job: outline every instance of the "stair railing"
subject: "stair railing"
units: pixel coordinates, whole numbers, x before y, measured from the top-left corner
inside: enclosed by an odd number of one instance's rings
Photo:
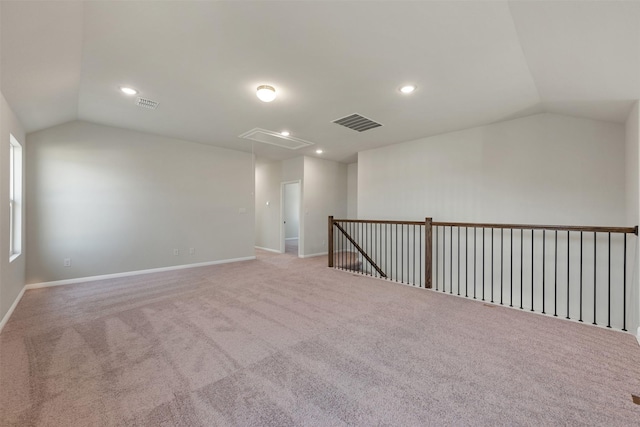
[[[430,217],[423,221],[383,221],[335,219],[329,216],[329,266],[353,272],[492,303],[619,329],[626,331],[628,306],[631,295],[628,277],[629,264],[635,265],[635,241],[630,246],[628,235],[638,236],[636,227],[570,226],[444,222],[433,222]]]

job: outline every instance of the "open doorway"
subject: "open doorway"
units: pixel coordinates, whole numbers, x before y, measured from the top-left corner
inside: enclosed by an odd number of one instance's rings
[[[300,257],[300,227],[301,185],[300,181],[294,181],[290,182],[283,182],[281,185],[281,199],[282,203],[281,210],[281,244],[280,248],[282,253],[289,253]]]

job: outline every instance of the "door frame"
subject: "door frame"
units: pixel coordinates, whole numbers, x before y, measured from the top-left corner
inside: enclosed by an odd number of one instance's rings
[[[280,253],[285,253],[285,228],[284,224],[285,198],[285,186],[291,184],[299,184],[299,204],[298,209],[299,213],[298,230],[298,257],[301,257],[301,251],[303,239],[302,232],[303,229],[302,224],[302,184],[301,180],[294,180],[292,181],[287,181],[281,182],[280,213]]]

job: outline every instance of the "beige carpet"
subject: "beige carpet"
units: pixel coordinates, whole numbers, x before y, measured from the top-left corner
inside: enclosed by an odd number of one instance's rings
[[[294,255],[298,256],[298,239],[288,239],[290,240],[285,240],[285,253]]]
[[[640,394],[640,348],[632,335],[522,312],[328,269],[324,257],[305,259],[262,252],[254,261],[28,291],[0,337],[0,425],[100,426],[105,425],[189,426],[208,425],[258,426],[423,425],[591,425],[624,426],[640,424],[640,406],[631,403],[631,393]]]

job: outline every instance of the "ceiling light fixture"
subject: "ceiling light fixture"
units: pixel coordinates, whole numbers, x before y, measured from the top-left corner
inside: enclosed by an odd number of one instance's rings
[[[259,99],[264,102],[269,102],[273,101],[276,97],[276,92],[274,87],[267,85],[261,85],[259,86],[258,86],[256,94]]]
[[[124,93],[128,95],[135,95],[139,92],[138,91],[132,88],[128,87],[120,87],[120,90]]]
[[[405,94],[409,94],[416,90],[416,86],[414,85],[405,85],[400,88],[400,91]]]
[[[322,154],[323,152],[323,150],[319,149],[317,149],[316,152],[318,154]]]
[[[288,131],[283,131],[279,133],[283,136],[289,136],[290,134],[290,132]]]

